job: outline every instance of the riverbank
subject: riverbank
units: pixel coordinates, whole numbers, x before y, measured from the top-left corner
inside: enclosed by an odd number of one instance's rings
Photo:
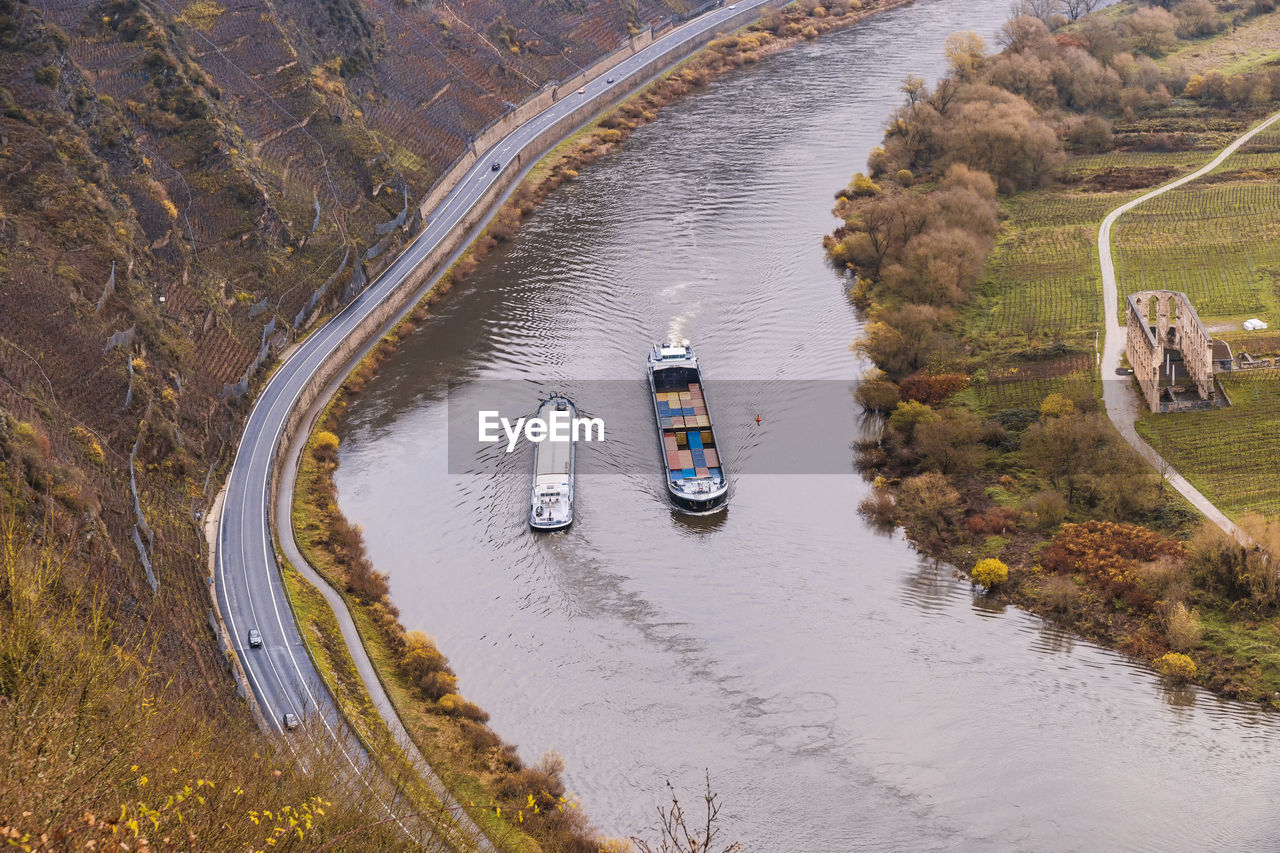
[[[916,88],[871,164],[871,176],[850,182],[836,208],[847,224],[825,242],[831,257],[863,275],[859,292],[874,320],[861,344],[888,375],[863,387],[864,403],[891,413],[883,440],[864,443],[860,462],[882,476],[883,486],[863,510],[887,523],[901,522],[921,549],[969,569],[988,557],[1011,567],[987,594],[1044,615],[1088,637],[1221,692],[1273,705],[1280,685],[1280,648],[1268,623],[1277,606],[1274,585],[1247,554],[1212,531],[1196,530],[1192,515],[1098,413],[1099,380],[1093,348],[1102,319],[1095,233],[1103,214],[1157,184],[1200,165],[1268,108],[1247,95],[1270,78],[1261,57],[1254,68],[1234,60],[1233,78],[1219,76],[1223,97],[1204,97],[1203,79],[1182,73],[1175,58],[1193,47],[1202,58],[1232,24],[1226,12],[1200,24],[1206,36],[1164,43],[1154,59],[1125,37],[1134,8],[1124,3],[1053,35],[1041,23],[1022,18],[1006,27],[1010,50],[993,57],[956,45],[954,74],[933,92]],[[1121,219],[1120,283],[1127,293],[1171,278],[1177,252],[1159,236],[1170,220],[1154,214],[1146,221]],[[957,178],[938,180],[954,161],[985,170],[1002,190],[992,216],[961,223],[947,219],[948,196],[957,193]],[[983,133],[965,120],[999,112],[1018,126],[1021,149],[1005,159],[984,157],[973,144]],[[1186,256],[1250,258],[1265,247],[1248,239],[1197,254],[1204,242],[1186,239],[1214,206],[1183,200]],[[1074,88],[1062,91],[1026,89],[1028,77],[1064,62],[1076,63]],[[920,225],[897,234],[883,224],[891,212],[914,211]],[[1275,29],[1274,14],[1234,22],[1235,33]],[[1222,175],[1229,195],[1262,175]],[[946,139],[934,156],[920,154],[919,138]],[[1167,429],[1167,414],[1143,419],[1147,430]],[[1224,95],[1232,79],[1245,96],[1234,104]],[[1169,655],[1187,655],[1195,666],[1175,668]],[[1159,259],[1166,265],[1151,278],[1140,275]]]

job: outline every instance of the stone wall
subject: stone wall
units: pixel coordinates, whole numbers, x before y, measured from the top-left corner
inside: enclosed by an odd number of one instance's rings
[[[1190,381],[1202,401],[1216,401],[1216,393],[1214,380],[1212,339],[1184,292],[1153,290],[1131,294],[1128,298],[1126,350],[1129,361],[1149,409],[1154,412],[1170,410],[1161,399],[1160,372],[1164,367],[1167,353],[1174,351],[1179,353]],[[1154,307],[1155,317],[1150,316]]]

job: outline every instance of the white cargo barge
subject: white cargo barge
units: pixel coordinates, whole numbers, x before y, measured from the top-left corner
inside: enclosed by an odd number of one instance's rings
[[[532,528],[539,530],[555,530],[567,528],[573,520],[574,477],[576,430],[570,429],[566,440],[545,440],[534,443],[533,477],[529,523]],[[557,417],[571,424],[577,419],[576,407],[569,398],[559,394],[551,396],[541,404],[536,417],[546,424],[552,423],[554,413],[564,413]]]

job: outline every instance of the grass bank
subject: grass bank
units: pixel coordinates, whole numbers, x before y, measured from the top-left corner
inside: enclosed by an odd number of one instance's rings
[[[1001,33],[1006,50],[994,55],[969,36],[948,43],[952,74],[931,91],[917,80],[904,83],[905,98],[869,168],[839,193],[836,211],[846,223],[825,241],[832,259],[860,274],[853,296],[871,315],[861,346],[882,370],[859,390],[864,406],[888,414],[883,438],[860,446],[860,463],[879,478],[863,512],[887,524],[902,524],[918,546],[967,570],[981,591],[1054,619],[1090,638],[1146,660],[1175,680],[1193,680],[1222,692],[1276,705],[1280,648],[1271,625],[1280,607],[1275,574],[1261,557],[1200,528],[1195,515],[1127,446],[1100,412],[1096,353],[1104,319],[1096,240],[1100,219],[1117,205],[1207,162],[1221,147],[1275,107],[1280,72],[1242,47],[1250,40],[1265,45],[1280,31],[1280,17],[1264,6],[1182,3],[1171,13],[1123,2],[1071,24],[1017,17]],[[1277,301],[1274,178],[1277,141],[1265,137],[1208,177],[1122,217],[1116,243],[1122,293],[1153,287],[1186,290],[1211,325],[1272,311]],[[1274,383],[1240,375],[1225,382],[1238,407],[1208,414],[1145,417],[1140,428],[1179,470],[1234,514],[1277,512],[1280,484],[1261,460],[1274,458],[1277,405]],[[1259,541],[1278,546],[1274,525],[1250,521]],[[1280,341],[1259,337],[1247,345],[1272,351]],[[1200,64],[1193,74],[1182,60],[1193,52]]]
[[[389,809],[401,817],[407,828],[421,838],[432,837],[442,849],[457,851],[477,850],[477,845],[458,825],[450,811],[420,775],[379,714],[362,682],[343,638],[336,618],[327,601],[281,554],[277,554],[291,608],[301,631],[308,653],[353,730],[397,790],[380,793]],[[322,726],[321,720],[310,720],[307,725]],[[487,832],[494,828],[480,824]]]
[[[381,683],[416,746],[459,803],[500,849],[513,851],[578,850],[594,851],[598,848],[564,788],[554,756],[531,769],[485,725],[487,714],[458,695],[456,677],[430,639],[417,632],[405,632],[398,622],[398,612],[387,598],[385,576],[376,572],[365,555],[360,532],[340,515],[331,476],[337,465],[336,413],[341,407],[341,399],[326,410],[299,463],[291,524],[297,545],[312,566],[341,594]],[[398,746],[392,743],[343,646],[335,666],[320,665],[325,677],[350,706],[350,712],[375,731],[374,749],[388,754],[394,766],[405,759]],[[336,622],[323,599],[311,588],[324,630],[341,645]]]

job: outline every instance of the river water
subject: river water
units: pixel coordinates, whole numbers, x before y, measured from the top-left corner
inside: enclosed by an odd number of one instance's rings
[[[907,73],[936,78],[946,35],[970,27],[990,37],[1008,10],[1008,0],[923,0],[773,57],[679,103],[557,194],[408,340],[351,408],[343,432],[338,483],[343,510],[364,527],[374,563],[388,573],[405,626],[433,634],[459,674],[462,691],[492,714],[492,726],[530,761],[553,748],[565,758],[568,782],[599,830],[626,835],[651,827],[668,778],[688,801],[699,793],[705,770],[723,801],[725,834],[754,851],[1274,849],[1280,834],[1280,731],[1272,715],[1195,690],[1170,692],[1146,667],[1072,637],[1025,613],[986,605],[948,568],[925,561],[899,536],[871,531],[854,511],[869,486],[854,473],[848,448],[826,449],[828,475],[740,475],[727,512],[710,520],[680,516],[665,501],[653,439],[609,450],[628,465],[579,479],[578,520],[568,533],[534,536],[526,528],[529,456],[519,453],[478,473],[455,473],[446,462],[448,390],[492,379],[536,379],[573,393],[590,379],[629,380],[643,401],[643,358],[651,342],[672,333],[695,341],[712,395],[719,379],[760,382],[762,424],[736,406],[714,411],[730,466],[764,437],[785,438],[808,409],[789,405],[789,388],[803,380],[852,381],[865,366],[849,348],[861,324],[820,247],[835,189],[864,164]],[[830,415],[851,440],[862,426],[846,396]]]

